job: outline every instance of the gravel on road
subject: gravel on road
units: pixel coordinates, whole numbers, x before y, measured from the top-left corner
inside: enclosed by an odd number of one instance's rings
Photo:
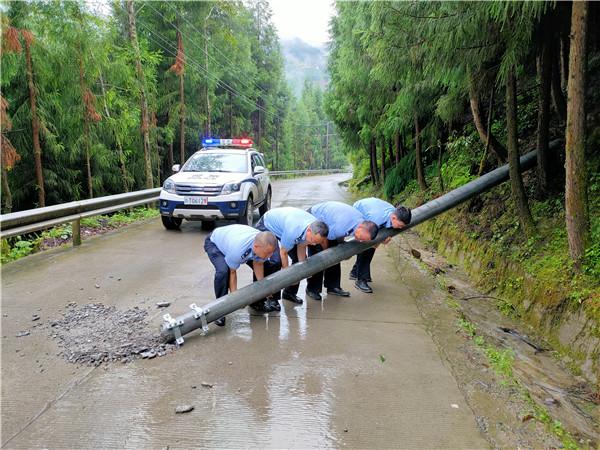
[[[176,345],[164,343],[156,329],[152,330],[147,320],[148,312],[138,307],[126,310],[120,310],[113,306],[109,306],[99,303],[79,305],[73,302],[68,304],[62,319],[48,323],[51,337],[57,340],[63,357],[69,362],[90,365],[99,365],[105,362],[119,361],[125,363],[141,358],[149,358],[160,357],[172,352],[176,349]]]

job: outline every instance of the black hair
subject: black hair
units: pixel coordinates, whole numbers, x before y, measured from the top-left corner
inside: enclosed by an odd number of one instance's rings
[[[397,219],[401,221],[406,225],[410,224],[412,216],[412,214],[410,209],[404,206],[400,205],[398,205],[393,213]]]
[[[366,228],[370,235],[370,239],[368,240],[372,240],[375,239],[378,233],[379,229],[379,228],[376,223],[372,221],[366,220],[361,223],[361,225],[365,228]]]

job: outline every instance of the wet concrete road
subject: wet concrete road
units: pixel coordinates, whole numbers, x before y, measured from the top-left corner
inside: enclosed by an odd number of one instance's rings
[[[158,219],[84,242],[80,249],[60,249],[25,258],[2,268],[2,447],[6,448],[114,448],[240,447],[487,448],[470,410],[420,318],[415,302],[426,298],[433,285],[420,274],[400,274],[385,251],[378,251],[374,261],[375,295],[361,294],[346,279],[342,284],[353,293],[350,299],[326,298],[321,304],[310,299],[300,307],[284,301],[281,315],[260,316],[243,309],[230,316],[226,328],[211,327],[210,335],[190,334],[182,348],[167,357],[96,367],[81,367],[64,362],[44,323],[59,318],[67,303],[99,302],[125,309],[136,305],[150,309],[157,328],[163,311],[154,309],[155,302],[169,300],[171,315],[187,312],[189,303],[204,304],[212,299],[212,268],[201,247],[206,234],[198,224],[185,223],[180,233],[164,231]],[[320,199],[348,200],[347,194],[338,186],[345,174],[275,182],[273,206],[288,205],[307,207]],[[175,415],[174,408],[187,403],[196,408],[186,415]],[[252,280],[250,270],[244,267],[239,276],[240,287]],[[22,330],[31,330],[30,336],[15,337]],[[350,260],[343,264],[344,276],[350,269]],[[32,323],[32,314],[40,314],[41,320]]]

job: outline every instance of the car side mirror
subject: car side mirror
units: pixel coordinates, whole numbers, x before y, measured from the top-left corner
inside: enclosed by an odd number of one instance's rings
[[[172,167],[172,171],[176,173],[177,172],[179,172],[181,168],[180,164],[174,164]]]
[[[254,174],[260,174],[265,172],[265,167],[259,165],[254,168]]]

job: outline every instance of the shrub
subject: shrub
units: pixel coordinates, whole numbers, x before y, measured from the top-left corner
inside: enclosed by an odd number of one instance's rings
[[[410,152],[402,158],[399,162],[391,171],[387,173],[384,185],[384,194],[386,198],[391,199],[398,194],[402,192],[405,188],[415,177],[415,152]]]

